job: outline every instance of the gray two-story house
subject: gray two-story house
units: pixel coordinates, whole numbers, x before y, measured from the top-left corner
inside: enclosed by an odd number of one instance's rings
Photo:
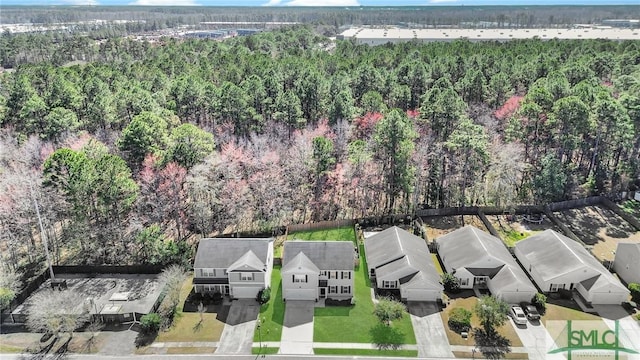
[[[326,298],[337,300],[350,300],[354,293],[354,266],[356,257],[353,243],[338,241],[294,241],[284,242],[284,249],[283,266],[281,271],[282,277],[283,300],[317,300]]]
[[[260,290],[270,286],[271,275],[273,263],[273,239],[269,238],[264,239],[250,238],[209,238],[200,240],[194,264],[194,288],[196,293],[219,293],[234,298],[255,298]]]

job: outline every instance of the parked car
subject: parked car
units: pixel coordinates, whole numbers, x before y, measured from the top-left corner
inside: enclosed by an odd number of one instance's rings
[[[527,318],[524,312],[521,307],[517,306],[513,306],[510,311],[509,314],[512,318],[514,322],[515,323],[519,325],[526,325],[527,323]]]
[[[531,321],[539,321],[540,319],[540,314],[535,306],[531,305],[526,305],[528,306],[524,307],[524,311],[528,320]]]

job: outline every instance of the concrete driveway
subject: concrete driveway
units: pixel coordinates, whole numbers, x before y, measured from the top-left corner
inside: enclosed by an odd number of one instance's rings
[[[640,324],[619,305],[594,305],[594,307],[603,320],[610,329],[615,330],[616,326],[616,320],[618,323],[618,338],[620,342],[624,347],[633,349],[640,352]],[[625,354],[629,360],[636,360],[640,359],[640,354]]]
[[[454,357],[450,347],[440,313],[438,305],[432,302],[408,302],[407,307],[414,330],[415,335],[418,348],[418,357],[441,358],[441,357],[452,358]]]
[[[286,302],[284,321],[279,352],[281,354],[293,354],[297,355],[306,354],[313,354],[313,331],[314,301],[294,301],[290,300]]]
[[[253,338],[256,321],[258,316],[260,307],[256,300],[252,299],[240,299],[232,302],[224,329],[221,336],[216,354],[251,354],[251,350],[253,342]]]
[[[510,316],[509,320],[514,328],[523,345],[523,347],[527,349],[529,360],[565,360],[564,354],[547,354],[548,351],[553,348],[555,343],[543,324],[539,321],[532,322],[528,321],[526,325],[518,325],[514,323],[512,318]]]

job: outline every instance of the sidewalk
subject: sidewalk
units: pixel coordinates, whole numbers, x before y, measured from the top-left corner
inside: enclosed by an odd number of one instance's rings
[[[376,344],[362,343],[341,343],[319,342],[313,342],[312,344],[313,348],[325,348],[348,349],[377,349]],[[271,347],[275,348],[280,347],[281,343],[279,342],[262,342],[262,347]],[[407,350],[417,350],[419,346],[414,344],[412,345],[403,345],[398,349]],[[254,342],[253,347],[260,348],[260,342]]]

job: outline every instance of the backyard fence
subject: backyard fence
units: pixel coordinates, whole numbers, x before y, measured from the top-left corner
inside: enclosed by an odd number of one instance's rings
[[[312,223],[302,224],[296,224],[288,226],[287,233],[306,231],[322,230],[327,229],[339,227],[352,226],[354,225],[354,219],[346,219],[344,220],[324,221]]]

